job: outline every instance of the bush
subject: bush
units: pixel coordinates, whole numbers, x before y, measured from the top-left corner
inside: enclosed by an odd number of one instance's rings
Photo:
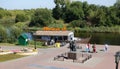
[[[18,22],[24,22],[28,20],[29,20],[28,16],[27,16],[24,14],[17,14],[15,20],[16,24]]]
[[[72,23],[71,21],[70,26],[74,28],[77,27],[83,28],[87,26],[87,25],[86,21],[76,20],[72,21]]]
[[[14,24],[15,23],[15,19],[14,18],[10,18],[9,17],[1,19],[0,18],[0,23],[3,25],[8,27]]]
[[[9,29],[10,33],[9,34],[9,41],[7,42],[14,43],[12,42],[17,42],[17,40],[20,35],[23,31],[21,28],[15,26],[11,26]]]
[[[64,22],[61,20],[58,20],[54,21],[54,23],[49,24],[48,27],[59,28],[63,28],[64,26]]]
[[[0,26],[0,42],[7,42],[7,31],[5,27],[1,25]]]

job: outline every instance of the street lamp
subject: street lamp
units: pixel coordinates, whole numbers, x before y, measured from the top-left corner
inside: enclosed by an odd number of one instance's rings
[[[120,58],[120,51],[118,51],[117,53],[116,51],[115,57],[116,69],[118,69],[119,62]]]
[[[34,32],[33,36],[34,42],[34,49],[36,49],[36,36]]]

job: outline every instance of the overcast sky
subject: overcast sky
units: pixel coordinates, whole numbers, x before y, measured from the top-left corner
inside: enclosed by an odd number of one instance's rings
[[[46,8],[51,9],[55,7],[54,0],[0,0],[0,7],[7,9],[26,9],[39,8]],[[89,5],[90,4],[102,5],[107,6],[111,6],[117,1],[115,0],[78,0],[80,1],[84,2],[82,1],[87,1]],[[72,0],[75,1],[77,0]]]

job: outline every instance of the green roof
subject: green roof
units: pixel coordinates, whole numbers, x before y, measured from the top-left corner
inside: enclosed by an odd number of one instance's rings
[[[26,34],[21,34],[19,38],[22,37],[25,39],[29,39],[28,38]]]

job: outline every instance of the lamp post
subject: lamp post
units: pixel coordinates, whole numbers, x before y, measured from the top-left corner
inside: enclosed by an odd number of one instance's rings
[[[118,69],[119,62],[120,58],[120,51],[118,51],[117,53],[116,51],[115,57],[116,69]]]
[[[36,49],[36,35],[33,35],[34,39],[34,49]]]
[[[34,49],[36,49],[36,37],[34,41],[35,41],[35,44]]]

